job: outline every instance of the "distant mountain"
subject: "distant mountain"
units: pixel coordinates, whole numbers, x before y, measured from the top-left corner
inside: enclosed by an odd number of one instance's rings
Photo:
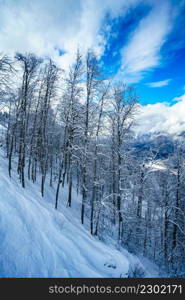
[[[174,140],[172,136],[158,133],[150,134],[152,133],[148,134],[145,134],[138,137],[135,140],[132,144],[132,146],[135,150],[135,153],[140,157],[145,156],[143,155],[148,155],[148,152],[155,156],[155,159],[165,159],[169,157],[174,151]],[[184,135],[185,137],[185,132]]]

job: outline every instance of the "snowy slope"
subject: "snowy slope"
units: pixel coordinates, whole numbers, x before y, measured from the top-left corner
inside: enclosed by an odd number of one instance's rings
[[[79,214],[73,212],[78,209],[77,202],[74,210],[65,207],[64,202],[60,207],[60,213],[54,209],[54,189],[48,188],[46,195],[43,199],[40,195],[39,184],[33,184],[28,181],[26,189],[22,189],[17,179],[17,175],[13,172],[12,179],[9,178],[7,170],[7,163],[0,150],[0,277],[127,277],[130,271],[137,265],[141,265],[138,259],[130,254],[125,249],[122,253],[113,247],[104,244],[93,237],[89,233],[80,223],[78,218]],[[65,192],[62,197],[65,198]],[[152,275],[146,272],[148,276]]]
[[[128,260],[118,251],[112,249],[104,245],[90,236],[88,232],[74,219],[72,222],[61,213],[55,211],[51,205],[47,203],[45,199],[41,199],[39,191],[31,183],[25,191],[21,188],[14,175],[11,182],[8,176],[6,162],[1,159],[0,162],[0,246],[0,277],[15,277],[100,277],[104,276],[117,277],[122,273],[126,276],[129,266]],[[112,262],[116,263],[116,268],[106,267]]]

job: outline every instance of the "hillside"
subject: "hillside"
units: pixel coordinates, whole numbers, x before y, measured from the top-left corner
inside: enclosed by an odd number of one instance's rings
[[[27,188],[23,189],[17,179],[17,175],[13,173],[12,178],[9,178],[7,170],[7,163],[1,150],[0,155],[0,243],[1,247],[0,256],[0,277],[121,277],[129,277],[137,269],[147,276],[155,276],[145,270],[138,259],[130,254],[126,250],[118,251],[112,246],[103,243],[92,237],[86,229],[82,227],[75,213],[78,209],[78,198],[76,195],[76,201],[74,209],[66,208],[64,204],[60,206],[60,212],[54,209],[53,200],[53,188],[48,188],[45,198],[40,197],[39,185],[27,181]]]

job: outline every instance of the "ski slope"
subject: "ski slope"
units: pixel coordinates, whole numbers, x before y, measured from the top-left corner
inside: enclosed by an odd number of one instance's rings
[[[127,277],[133,269],[137,266],[144,268],[136,257],[130,254],[125,250],[122,252],[117,250],[112,246],[106,245],[97,239],[91,236],[89,233],[80,223],[78,211],[79,207],[77,198],[73,209],[65,207],[65,195],[66,189],[60,196],[60,203],[59,211],[54,210],[54,188],[48,187],[44,198],[41,197],[40,192],[39,183],[34,184],[30,182],[26,182],[26,189],[23,189],[20,184],[16,173],[12,172],[12,179],[9,178],[7,168],[7,162],[2,151],[0,151],[0,277],[101,277]],[[152,274],[146,272],[146,276],[152,276]]]

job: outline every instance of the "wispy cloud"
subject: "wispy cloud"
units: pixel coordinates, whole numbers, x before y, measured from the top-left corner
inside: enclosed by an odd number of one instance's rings
[[[145,73],[155,67],[161,64],[162,61],[160,52],[161,48],[166,40],[167,36],[170,31],[172,27],[171,6],[169,1],[155,1],[149,14],[140,21],[139,25],[136,29],[131,35],[130,39],[128,43],[122,50],[122,65],[121,70],[122,74],[127,80],[132,82],[136,82],[142,79]]]
[[[185,94],[182,95],[174,98],[173,97],[173,101],[175,102],[179,101],[177,102],[184,101],[185,103]]]
[[[140,20],[139,24],[135,31],[131,33],[129,41],[123,48],[121,52],[122,59],[120,73],[121,79],[126,78],[127,81],[134,82],[141,80],[145,73],[158,65],[162,62],[160,50],[167,38],[172,26],[174,15],[172,7],[174,7],[172,0],[165,0],[161,1],[153,0],[108,0],[104,1],[94,0],[57,0],[53,1],[49,0],[4,0],[0,2],[1,17],[0,20],[0,52],[9,52],[14,53],[15,51],[28,52],[33,52],[43,56],[49,56],[54,59],[65,69],[73,62],[75,49],[79,46],[83,54],[88,48],[93,47],[97,54],[101,57],[106,49],[107,38],[102,34],[102,27],[106,26],[106,30],[111,32],[111,27],[104,23],[108,14],[113,20],[117,18],[124,18],[126,14],[131,12],[138,4],[151,6],[151,10],[147,16]]]
[[[84,53],[89,47],[93,47],[100,57],[104,52],[106,41],[100,32],[103,21],[108,12],[113,19],[125,15],[129,9],[142,0],[109,0],[105,1],[93,0],[57,0],[53,1],[49,0],[4,0],[0,2],[1,17],[0,20],[0,51],[7,52],[24,51],[37,53],[39,55],[49,56],[56,60],[64,69],[73,61],[75,49],[79,46]],[[63,49],[63,55],[59,55],[58,49]]]
[[[171,79],[165,79],[165,80],[153,82],[147,83],[146,85],[152,88],[156,88],[163,87],[169,85],[169,84],[171,81]]]

